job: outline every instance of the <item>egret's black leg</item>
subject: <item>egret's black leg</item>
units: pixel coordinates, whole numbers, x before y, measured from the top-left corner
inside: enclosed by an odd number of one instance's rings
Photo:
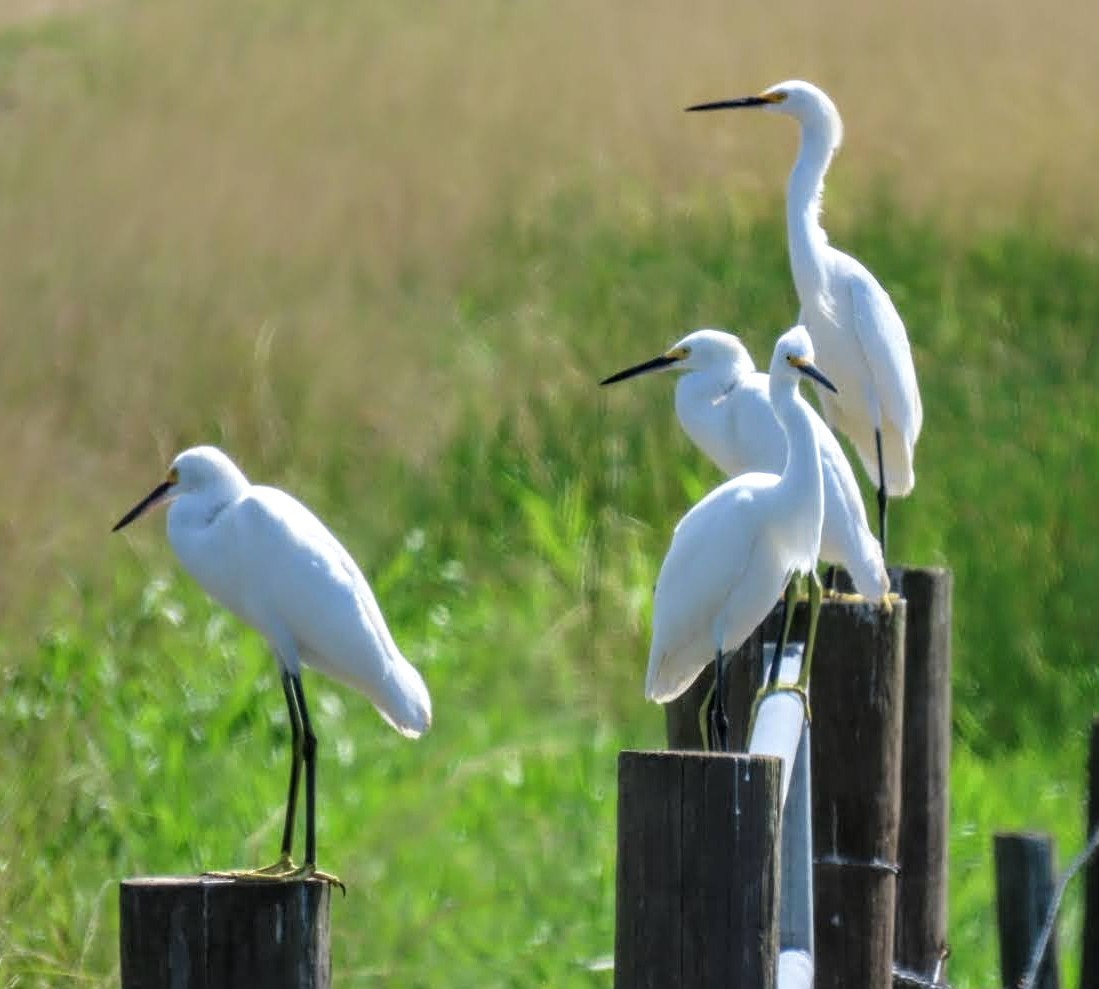
[[[301,680],[300,673],[293,673],[290,678],[300,717],[302,736],[302,758],[305,766],[306,788],[306,827],[304,864],[306,868],[315,867],[316,860],[315,806],[316,784],[316,756],[317,740],[312,728]]]
[[[713,751],[713,724],[716,683],[712,681],[699,707],[698,718],[699,735],[701,740],[703,751]],[[721,662],[727,662],[733,653],[722,653]]]
[[[281,847],[281,858],[290,861],[303,755],[302,720],[291,679],[291,674],[284,670],[281,678],[289,716],[292,744],[292,760],[284,828]]]
[[[345,891],[342,882],[336,877],[316,869],[315,801],[317,740],[311,726],[300,674],[283,673],[282,681],[290,718],[293,748],[293,757],[280,860],[273,865],[262,869],[206,873],[213,876],[251,882],[270,882],[297,881],[314,878],[336,885]],[[305,768],[306,798],[305,863],[297,868],[290,859],[302,764]]]
[[[304,759],[303,738],[303,707],[300,707],[291,674],[283,670],[281,680],[286,701],[291,732],[292,751],[291,766],[286,812],[279,860],[269,866],[255,869],[221,871],[206,873],[210,875],[246,881],[278,881],[295,877],[299,871],[292,862],[291,855],[302,764]]]
[[[837,567],[834,565],[829,565],[825,573],[824,584],[824,590],[830,595],[834,593],[837,573]]]
[[[886,517],[887,493],[884,468],[884,462],[881,429],[876,429],[875,434],[877,455],[879,467],[879,486],[877,495],[879,514],[879,538],[884,559],[886,555]]]
[[[729,725],[725,707],[724,698],[725,692],[724,687],[723,656],[719,648],[714,659],[714,688],[711,706],[710,729],[710,751],[729,752]]]

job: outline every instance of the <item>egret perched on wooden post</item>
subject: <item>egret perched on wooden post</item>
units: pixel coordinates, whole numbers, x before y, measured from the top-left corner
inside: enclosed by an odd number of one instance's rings
[[[770,366],[770,403],[786,437],[787,453],[783,473],[747,473],[726,481],[695,504],[678,523],[658,577],[654,600],[653,629],[646,683],[646,697],[665,704],[685,691],[715,655],[715,696],[711,725],[711,748],[727,750],[728,724],[724,709],[721,655],[739,647],[763,620],[786,589],[786,612],[784,638],[793,614],[794,576],[799,573],[810,576],[810,615],[804,662],[796,689],[806,697],[820,600],[820,586],[814,574],[820,547],[823,516],[823,481],[817,432],[813,426],[810,407],[797,389],[803,375],[830,390],[835,387],[815,365],[812,341],[804,327],[796,326],[778,338]]]
[[[859,261],[830,246],[820,221],[824,176],[842,138],[842,122],[834,103],[821,89],[807,82],[796,80],[776,84],[758,95],[690,106],[688,112],[755,107],[795,117],[801,128],[801,145],[787,188],[787,223],[790,264],[801,309],[798,321],[807,327],[820,360],[837,383],[837,395],[817,388],[827,422],[850,438],[871,478],[878,484],[879,538],[885,551],[887,497],[908,495],[914,487],[913,453],[922,425],[922,407],[909,343],[903,323],[886,291]]]
[[[339,880],[316,869],[315,794],[317,741],[312,728],[301,679],[301,663],[306,663],[365,693],[385,720],[406,737],[419,737],[431,724],[431,702],[424,680],[397,648],[366,578],[338,540],[312,512],[290,495],[275,488],[250,484],[238,467],[220,450],[207,446],[187,450],[176,457],[163,481],[113,527],[116,532],[159,503],[170,502],[167,521],[168,539],[184,567],[213,598],[263,634],[278,661],[291,726],[292,758],[286,814],[279,861],[265,869],[213,874],[258,881],[301,879],[313,876],[338,884]],[[293,864],[291,850],[301,771],[304,765],[306,792],[305,856],[303,866]]]
[[[670,370],[682,372],[676,384],[675,405],[678,418],[689,438],[729,477],[752,471],[780,473],[786,461],[786,438],[770,402],[768,374],[757,371],[747,348],[735,335],[714,329],[701,329],[688,334],[662,355],[619,372],[601,381],[603,386],[647,373]],[[880,546],[870,529],[857,481],[841,445],[817,413],[810,406],[808,414],[816,434],[822,468],[824,509],[819,558],[825,562],[845,566],[858,593],[870,600],[881,600],[889,591],[889,580]]]

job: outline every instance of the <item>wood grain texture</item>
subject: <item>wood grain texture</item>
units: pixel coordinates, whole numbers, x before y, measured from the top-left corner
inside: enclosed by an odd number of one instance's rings
[[[123,880],[120,889],[120,952],[122,989],[231,989],[244,986],[263,986],[267,989],[330,989],[331,979],[329,918],[330,886],[318,880],[278,883],[244,883],[206,877],[152,877]]]
[[[615,989],[725,989],[730,985],[773,988],[777,964],[780,764],[775,759],[740,755],[669,752],[622,752],[619,759],[617,902],[615,961]]]

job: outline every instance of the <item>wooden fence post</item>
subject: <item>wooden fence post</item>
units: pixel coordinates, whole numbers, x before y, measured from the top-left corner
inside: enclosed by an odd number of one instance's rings
[[[890,989],[893,969],[904,674],[905,601],[897,601],[890,612],[875,604],[826,600],[821,611],[811,685],[815,913],[816,989],[858,986],[862,989]],[[805,608],[800,605],[795,627],[805,620]]]
[[[1033,833],[1001,833],[994,836],[998,923],[1000,940],[1001,980],[1004,986],[1015,987],[1026,972],[1047,916],[1054,890],[1054,857],[1053,842],[1049,835]],[[1057,959],[1056,938],[1051,936],[1043,963],[1038,971],[1036,989],[1057,989],[1059,984]]]
[[[1085,904],[1082,943],[1082,962],[1080,987],[1099,986],[1099,862],[1092,860],[1087,864],[1086,873]],[[1092,722],[1088,768],[1088,787],[1087,834],[1092,835],[1099,824],[1099,718]]]
[[[120,890],[120,952],[122,989],[236,989],[243,986],[262,986],[266,989],[329,989],[331,982],[329,919],[330,885],[319,880],[279,883],[245,883],[206,877],[152,877],[123,880]]]
[[[897,858],[900,870],[897,882],[895,929],[896,987],[931,979],[939,969],[947,941],[948,844],[949,838],[949,777],[951,742],[951,646],[953,573],[947,568],[894,567],[889,570],[892,591],[906,600],[903,737],[901,757],[901,811]],[[838,588],[847,591],[853,590],[847,573],[838,570]]]
[[[893,590],[906,600],[904,679],[904,713],[901,764],[901,799],[895,939],[895,967],[929,980],[935,974],[947,942],[947,911],[949,831],[949,783],[951,740],[951,646],[953,573],[945,568],[892,568],[890,574]]]
[[[625,751],[619,756],[617,893],[614,982],[616,989],[725,989],[732,985],[774,989],[779,925],[777,903],[781,769],[778,759],[742,755]]]

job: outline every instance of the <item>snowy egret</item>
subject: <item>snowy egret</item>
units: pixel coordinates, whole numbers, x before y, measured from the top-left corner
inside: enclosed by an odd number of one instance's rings
[[[804,666],[796,688],[804,694],[807,688],[819,601],[819,588],[814,573],[820,545],[823,516],[823,481],[817,434],[812,425],[809,406],[797,388],[803,374],[827,389],[835,387],[814,364],[813,343],[804,327],[796,326],[778,338],[770,366],[769,399],[787,440],[787,456],[782,474],[746,473],[723,483],[694,505],[678,523],[658,577],[654,599],[653,629],[646,683],[646,697],[663,704],[676,698],[692,683],[712,655],[716,655],[712,746],[727,749],[727,721],[724,713],[721,654],[739,647],[766,616],[786,588],[788,615],[794,574],[810,574],[810,626]]]
[[[906,329],[887,292],[860,262],[831,246],[819,221],[824,177],[842,137],[842,123],[835,105],[823,91],[808,82],[794,80],[777,84],[755,96],[695,105],[687,111],[756,107],[794,117],[801,126],[801,147],[787,189],[787,221],[790,264],[800,305],[799,322],[807,327],[822,365],[828,368],[839,389],[835,396],[817,388],[827,422],[851,439],[870,477],[878,484],[879,535],[885,551],[887,497],[908,495],[914,487],[913,453],[922,425],[922,406]]]
[[[729,477],[751,471],[779,474],[786,460],[786,440],[770,402],[768,374],[757,371],[747,348],[735,335],[714,329],[701,329],[688,334],[661,356],[626,369],[601,381],[605,385],[653,372],[671,370],[683,372],[676,383],[675,404],[678,419],[691,440]],[[816,434],[822,468],[824,507],[819,559],[846,567],[858,592],[870,600],[879,600],[888,593],[889,583],[881,548],[870,529],[857,481],[840,443],[811,406],[808,413]]]
[[[386,721],[406,737],[419,737],[431,724],[431,701],[423,679],[397,648],[368,583],[355,562],[325,525],[299,501],[279,489],[252,484],[221,450],[207,446],[187,450],[175,458],[164,481],[113,526],[117,532],[156,505],[168,501],[167,537],[184,567],[213,598],[263,634],[278,660],[291,725],[292,755],[289,792],[279,861],[264,869],[220,874],[249,879],[287,880],[315,876],[338,884],[338,880],[316,870],[315,809],[316,740],[310,721],[300,674],[303,661],[366,694]],[[301,771],[304,764],[306,788],[305,860],[300,868],[290,860]]]

